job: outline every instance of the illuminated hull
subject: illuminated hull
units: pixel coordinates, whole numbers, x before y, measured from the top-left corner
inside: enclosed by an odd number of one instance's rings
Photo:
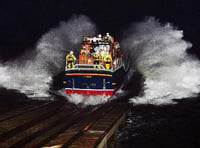
[[[121,67],[113,71],[112,70],[98,69],[87,69],[89,70],[83,69],[75,69],[67,70],[65,74],[65,78],[64,82],[66,94],[73,94],[92,95],[101,95],[112,96],[119,87],[121,85],[123,78],[126,73],[122,65]]]

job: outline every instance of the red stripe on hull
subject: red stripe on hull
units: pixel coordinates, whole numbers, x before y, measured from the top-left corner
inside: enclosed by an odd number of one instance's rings
[[[104,90],[106,91],[102,90],[89,90],[75,89],[71,90],[73,89],[65,89],[67,95],[68,94],[76,94],[91,95],[101,95],[112,96],[114,94],[114,90]]]

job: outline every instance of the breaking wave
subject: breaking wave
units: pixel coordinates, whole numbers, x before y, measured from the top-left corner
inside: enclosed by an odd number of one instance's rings
[[[144,86],[144,91],[142,96],[135,97],[131,99],[131,102],[138,104],[138,103],[163,104],[173,103],[173,99],[178,99],[196,96],[200,91],[200,62],[193,56],[187,54],[186,50],[192,46],[192,44],[184,40],[183,39],[183,31],[177,29],[170,24],[162,24],[157,20],[152,17],[142,22],[133,24],[126,33],[122,44],[125,49],[129,49],[129,51],[134,60],[132,61],[134,62],[133,66],[136,66],[140,73],[142,73],[145,79]]]
[[[187,54],[186,51],[193,45],[183,39],[183,31],[177,29],[170,24],[162,24],[153,18],[149,18],[143,22],[135,23],[130,26],[129,30],[125,32],[125,38],[122,42],[122,47],[129,50],[128,51],[133,58],[133,67],[137,67],[140,73],[142,73],[145,79],[143,95],[131,98],[131,102],[138,104],[139,103],[144,103],[159,104],[172,103],[174,99],[178,99],[190,97],[193,97],[200,92],[200,62],[193,56]],[[81,16],[74,16],[67,22],[60,22],[59,26],[51,29],[40,38],[36,46],[36,49],[27,54],[26,54],[14,61],[9,61],[5,63],[0,63],[0,87],[4,87],[10,89],[15,89],[30,96],[48,96],[48,92],[53,76],[64,70],[65,62],[65,54],[71,50],[77,53],[83,37],[90,34],[96,34],[96,27],[87,16],[79,15]],[[97,96],[85,97],[78,95],[73,95],[67,99],[76,104],[95,105],[109,101],[107,97]]]
[[[10,89],[15,89],[30,96],[48,96],[47,90],[49,90],[51,81],[53,76],[64,70],[65,58],[65,54],[70,50],[78,49],[84,35],[87,34],[93,34],[97,31],[95,26],[88,17],[81,15],[79,16],[74,16],[67,22],[61,22],[58,27],[52,29],[41,37],[38,42],[35,50],[25,55],[24,61],[22,60],[23,56],[14,61],[10,61],[6,63],[0,65],[0,87],[4,87]],[[30,57],[27,61],[27,56]]]

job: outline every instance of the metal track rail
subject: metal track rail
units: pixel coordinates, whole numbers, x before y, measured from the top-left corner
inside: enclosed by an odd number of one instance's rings
[[[108,141],[112,135],[116,132],[119,126],[124,120],[128,109],[126,105],[120,104],[108,104],[100,106],[95,107],[79,108],[62,101],[53,101],[49,102],[46,102],[29,104],[23,107],[20,107],[10,111],[0,116],[0,148],[14,148],[18,147],[23,148],[53,147],[78,147],[82,148],[87,147],[104,147],[107,145]]]

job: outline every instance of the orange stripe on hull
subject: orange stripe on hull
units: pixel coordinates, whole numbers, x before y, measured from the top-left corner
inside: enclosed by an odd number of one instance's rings
[[[82,73],[74,73],[72,74],[66,74],[66,76],[99,76],[112,77],[112,75],[106,74],[92,74],[86,73],[88,74]]]

